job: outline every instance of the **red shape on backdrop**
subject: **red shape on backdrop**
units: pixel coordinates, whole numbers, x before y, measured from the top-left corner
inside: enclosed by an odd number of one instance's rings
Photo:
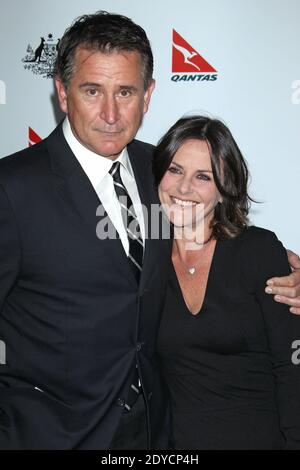
[[[188,42],[173,29],[173,42],[172,65],[172,73],[180,73],[184,72],[186,73],[217,72],[217,70],[212,67]]]
[[[42,140],[30,126],[29,129],[29,139],[28,146],[30,147],[39,142]]]

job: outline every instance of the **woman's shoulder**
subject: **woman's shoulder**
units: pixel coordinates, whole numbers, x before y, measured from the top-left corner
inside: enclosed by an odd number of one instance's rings
[[[278,238],[274,232],[264,228],[252,225],[248,227],[242,232],[241,237],[242,240],[247,243],[257,243],[261,244],[278,242]]]
[[[247,270],[254,272],[256,276],[261,277],[259,276],[281,275],[285,275],[289,273],[289,268],[286,251],[274,232],[264,228],[254,226],[250,226],[239,236],[241,243],[240,260],[247,266]]]
[[[282,243],[278,239],[276,235],[273,231],[260,227],[259,227],[253,225],[246,228],[241,234],[238,238],[240,238],[241,246],[242,250],[246,252],[247,256],[254,254],[257,256],[261,255],[264,257],[275,252],[284,250]]]
[[[225,244],[229,250],[233,249],[234,251],[239,250],[247,250],[248,253],[254,250],[255,252],[267,249],[276,246],[282,246],[275,233],[267,229],[259,227],[253,225],[246,228],[237,236],[233,238],[225,240]]]
[[[273,231],[252,225],[246,228],[237,236],[233,238],[225,240],[223,251],[232,256],[236,256],[241,261],[247,259],[247,264],[252,262],[258,264],[267,258],[270,259],[275,255],[275,257],[284,255],[286,257],[286,252],[282,244],[278,239],[276,235]]]

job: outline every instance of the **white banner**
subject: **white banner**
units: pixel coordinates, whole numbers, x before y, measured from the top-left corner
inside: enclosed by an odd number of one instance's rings
[[[286,246],[300,253],[300,226],[298,212],[300,117],[300,4],[299,0],[213,0],[209,2],[202,0],[154,0],[147,2],[132,0],[87,1],[33,0],[1,2],[0,27],[1,60],[0,77],[0,114],[1,136],[0,156],[4,157],[48,135],[62,117],[56,101],[51,71],[59,38],[75,17],[102,9],[124,14],[145,28],[153,47],[157,85],[150,108],[137,137],[154,144],[173,122],[187,112],[204,112],[220,118],[229,126],[248,162],[252,176],[250,195],[263,203],[252,205],[251,218],[253,223],[273,230]]]

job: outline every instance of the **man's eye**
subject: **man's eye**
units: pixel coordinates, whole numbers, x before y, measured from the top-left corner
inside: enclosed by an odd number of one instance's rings
[[[131,94],[129,90],[121,90],[120,93],[121,96],[124,97],[129,97]]]
[[[88,91],[87,89],[87,94],[90,96],[97,96],[98,90],[96,89],[89,89]]]

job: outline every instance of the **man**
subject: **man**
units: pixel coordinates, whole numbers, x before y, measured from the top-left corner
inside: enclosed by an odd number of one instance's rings
[[[79,18],[61,39],[56,68],[56,84],[60,105],[67,117],[46,140],[0,162],[0,338],[6,346],[6,363],[0,366],[0,449],[142,449],[168,446],[168,414],[155,354],[155,342],[167,279],[170,256],[169,240],[153,240],[146,237],[150,205],[158,202],[152,178],[151,166],[152,146],[134,140],[154,89],[152,52],[145,32],[126,17],[100,12]],[[114,227],[119,235],[114,239],[101,239],[95,235],[100,213],[100,221],[109,219],[110,228]],[[125,215],[135,224],[137,231],[132,235]],[[299,274],[293,273],[295,288],[299,288]],[[121,198],[122,194],[131,203],[129,207]],[[142,203],[148,210],[148,215],[140,209]]]

